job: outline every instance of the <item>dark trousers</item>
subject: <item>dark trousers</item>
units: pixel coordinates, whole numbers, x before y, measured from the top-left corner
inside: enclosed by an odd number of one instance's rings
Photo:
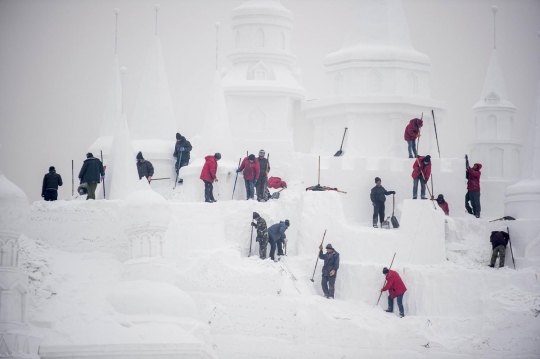
[[[274,259],[276,247],[276,242],[274,242],[270,240],[268,243],[269,243],[271,248],[270,249],[270,257],[273,261]]]
[[[505,262],[505,258],[506,246],[502,245],[501,245],[494,248],[493,249],[490,265],[494,267],[497,257],[498,255],[499,257],[499,267],[504,267]]]
[[[333,276],[322,276],[321,286],[325,295],[333,298],[334,296],[335,288],[336,274]]]
[[[259,244],[259,254],[261,259],[265,259],[267,255],[267,249],[268,241],[268,237],[257,237],[257,240],[256,240]]]
[[[96,200],[95,196],[95,192],[98,184],[97,182],[88,182],[87,192],[88,190],[87,200],[92,199]]]
[[[480,192],[478,191],[468,191],[465,197],[465,206],[468,213],[471,214],[475,215],[476,217],[480,217],[481,206],[480,201]],[[469,204],[470,201],[470,206]]]
[[[246,190],[247,199],[254,199],[254,194],[255,190],[254,185],[254,181],[252,180],[245,180],[245,184]]]
[[[413,179],[413,199],[416,199],[417,197],[418,187],[418,183],[420,183],[421,187],[421,198],[426,198],[426,185],[423,179],[423,177],[421,173],[417,178]]]
[[[414,141],[407,141],[408,145],[409,158],[410,157],[416,157],[417,154],[416,149],[416,142]]]
[[[280,239],[276,241],[269,240],[269,243],[271,247],[270,250],[270,258],[274,261],[276,248],[277,248],[278,252],[277,254],[279,255],[283,255],[283,241],[284,240]]]
[[[375,204],[374,208],[373,217],[373,226],[377,225],[377,221],[379,217],[381,225],[384,221],[385,215],[385,203],[381,201],[375,201],[374,204]]]
[[[53,189],[46,189],[44,193],[44,200],[47,201],[56,201],[58,195],[57,190]]]
[[[268,182],[268,177],[264,175],[265,176],[260,176],[258,180],[257,179],[256,190],[257,198],[259,201],[263,199],[266,200],[268,199],[263,197],[266,190]]]
[[[211,202],[215,201],[213,194],[213,184],[204,180],[203,180],[205,187],[205,202]]]
[[[397,296],[397,302],[399,310],[401,315],[404,315],[403,299],[403,295],[405,294],[400,294],[402,295]],[[394,299],[392,299],[389,295],[388,297],[388,310],[392,312],[393,312],[394,303]]]

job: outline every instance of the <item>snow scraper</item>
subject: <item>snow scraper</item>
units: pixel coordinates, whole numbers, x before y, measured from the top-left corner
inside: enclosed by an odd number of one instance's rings
[[[314,270],[312,277],[310,280],[313,282],[314,282],[314,278],[318,262],[319,258],[319,254],[317,254],[316,264]],[[325,228],[325,231],[323,235],[323,240],[322,238],[321,246],[323,245],[326,233],[327,230]]]
[[[344,131],[344,136],[343,134],[342,142],[340,148],[340,150],[336,152],[334,156],[337,157],[341,156],[343,153],[342,148],[344,141],[346,133],[348,128],[346,127]]]

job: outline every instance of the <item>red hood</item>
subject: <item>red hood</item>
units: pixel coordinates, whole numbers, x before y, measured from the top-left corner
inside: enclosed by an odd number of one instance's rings
[[[475,163],[475,164],[478,168],[479,171],[482,167],[482,164],[478,163]]]
[[[209,155],[205,157],[205,159],[207,162],[210,158],[211,159],[215,157],[213,155]]]
[[[415,118],[410,120],[410,124],[414,124],[416,125],[417,123],[418,127],[424,126],[423,125],[423,120],[421,119]]]

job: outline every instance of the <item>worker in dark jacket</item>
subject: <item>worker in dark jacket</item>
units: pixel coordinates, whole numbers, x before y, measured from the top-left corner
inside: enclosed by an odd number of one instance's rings
[[[490,240],[493,250],[490,265],[493,269],[498,255],[499,257],[499,268],[504,268],[505,258],[506,247],[510,239],[509,234],[503,230],[498,231],[494,231],[491,233]]]
[[[480,218],[481,207],[480,200],[480,182],[482,164],[476,162],[471,168],[469,164],[468,155],[465,156],[466,162],[467,193],[465,200],[465,207],[469,214],[473,214],[476,218]],[[468,204],[471,203],[472,207]]]
[[[257,222],[251,222],[251,226],[257,229],[257,235],[256,240],[259,244],[259,254],[261,259],[266,259],[268,239],[268,231],[266,222],[257,212],[253,212],[253,219]]]
[[[439,194],[437,198],[437,202],[439,206],[444,212],[446,216],[449,216],[449,208],[448,204],[445,200],[443,194]]]
[[[95,191],[99,182],[104,179],[105,174],[102,162],[98,159],[93,157],[93,153],[87,153],[87,158],[84,162],[79,174],[80,183],[87,183],[87,190],[88,192],[87,199],[95,199]]]
[[[142,152],[138,152],[137,157],[136,155],[137,163],[138,164],[136,164],[139,176],[140,179],[144,177],[150,182],[153,176],[154,172],[154,168],[151,162],[145,160],[142,154]]]
[[[408,144],[408,148],[409,158],[412,158],[417,156],[416,143],[417,138],[421,136],[420,133],[420,129],[423,125],[423,119],[413,118],[415,119],[411,119],[405,130],[404,137]]]
[[[385,312],[393,313],[394,298],[397,297],[397,301],[400,312],[400,317],[404,317],[403,296],[407,289],[398,273],[385,267],[383,269],[383,273],[386,277],[386,282],[385,286],[381,289],[381,293],[387,290],[389,291],[388,304],[388,308]]]
[[[325,297],[329,299],[334,299],[335,287],[335,283],[337,275],[337,271],[339,267],[340,260],[339,253],[334,250],[331,244],[328,244],[326,247],[327,252],[323,255],[323,248],[321,244],[319,247],[319,258],[323,260],[324,264],[322,270],[322,279],[321,284]]]
[[[176,159],[175,170],[178,175],[180,168],[188,165],[190,160],[190,153],[192,149],[191,143],[183,136],[179,133],[176,133],[176,140],[175,149],[173,155]],[[183,179],[178,177],[178,183],[183,183]]]
[[[260,168],[260,173],[258,179],[256,183],[256,188],[257,200],[260,202],[265,202],[269,199],[264,196],[267,192],[268,184],[268,175],[270,171],[269,159],[265,157],[266,155],[265,151],[261,149],[259,152],[257,160],[258,160]]]
[[[373,227],[378,228],[377,222],[378,216],[382,227],[382,223],[384,222],[385,214],[385,206],[386,196],[395,194],[395,191],[386,191],[384,187],[382,187],[380,178],[376,176],[375,180],[376,186],[372,188],[370,198],[374,207],[373,218]]]
[[[56,173],[54,166],[50,166],[49,171],[44,177],[43,182],[41,195],[45,201],[56,201],[58,194],[58,186],[62,186],[63,183],[60,175]]]
[[[277,245],[278,252],[278,256],[284,255],[282,246],[286,238],[285,231],[289,228],[290,224],[289,219],[282,221],[269,227],[268,231],[269,235],[269,242],[271,246],[270,253],[270,258],[275,261],[277,261],[275,258],[275,251]]]

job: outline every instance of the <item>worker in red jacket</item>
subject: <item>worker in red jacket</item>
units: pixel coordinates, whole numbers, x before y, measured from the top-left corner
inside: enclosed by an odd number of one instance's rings
[[[218,181],[216,175],[218,166],[217,163],[221,158],[221,154],[216,152],[213,156],[211,155],[205,157],[205,163],[202,169],[200,177],[203,181],[205,186],[205,202],[209,203],[218,202],[214,199],[213,192],[213,183]]]
[[[482,164],[476,162],[471,168],[469,164],[468,155],[465,156],[466,162],[467,193],[465,200],[465,207],[469,214],[473,214],[476,218],[480,218],[481,207],[480,200],[480,182]],[[468,205],[470,201],[471,205]]]
[[[445,200],[443,195],[441,194],[439,194],[437,198],[437,202],[439,206],[444,212],[446,216],[449,216],[449,208],[448,204]]]
[[[259,177],[260,173],[260,165],[254,154],[250,154],[249,156],[244,159],[240,167],[236,171],[236,173],[243,171],[243,173],[246,189],[247,196],[247,200],[254,199],[255,190],[255,186]]]
[[[412,176],[413,180],[413,199],[417,199],[418,182],[420,182],[421,186],[421,199],[427,199],[425,195],[426,188],[426,184],[429,179],[431,172],[431,155],[421,156],[414,161],[413,168]]]
[[[386,285],[381,289],[381,293],[387,290],[389,291],[388,304],[388,308],[385,312],[393,313],[394,298],[397,297],[397,301],[400,312],[400,318],[404,317],[403,296],[407,289],[398,273],[385,267],[383,269],[383,273],[386,277]]]
[[[415,118],[410,120],[409,124],[406,126],[404,136],[405,141],[407,141],[408,145],[409,158],[412,158],[417,156],[416,145],[416,139],[421,136],[420,133],[420,129],[423,125],[423,120],[421,119]]]

